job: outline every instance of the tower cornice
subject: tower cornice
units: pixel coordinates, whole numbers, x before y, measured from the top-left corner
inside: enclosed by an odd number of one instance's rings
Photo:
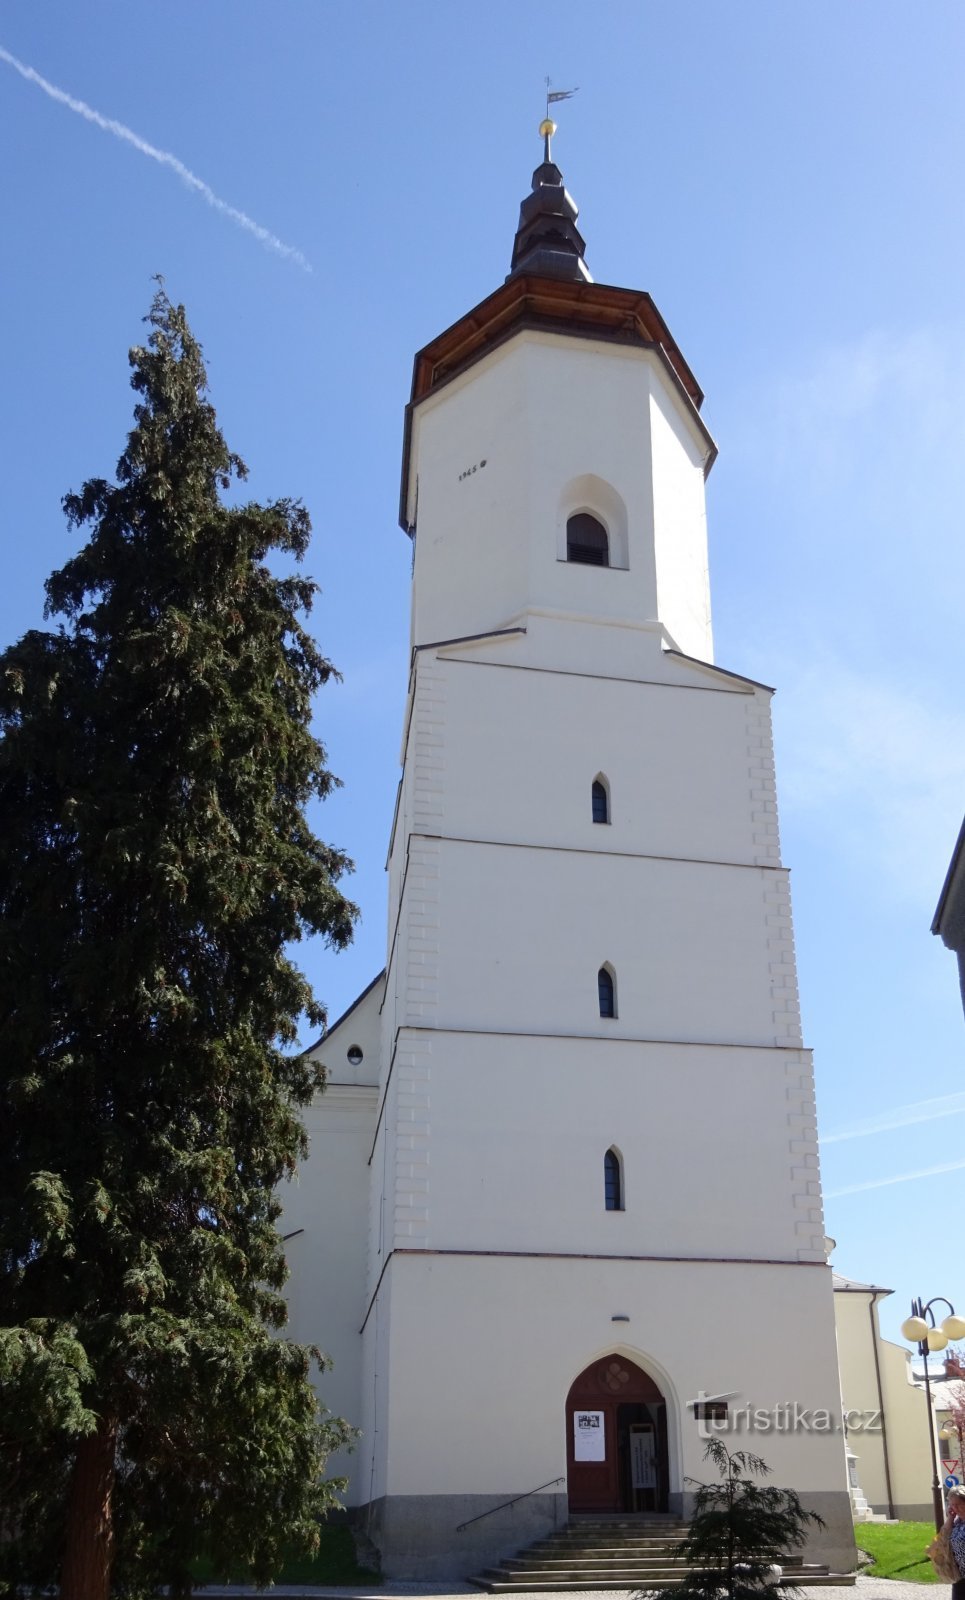
[[[414,408],[517,334],[529,330],[615,343],[652,351],[660,360],[708,448],[703,471],[707,476],[718,450],[699,414],[704,394],[649,293],[595,282],[571,281],[522,274],[509,278],[502,286],[422,348],[415,356],[411,398],[406,408],[399,521],[406,533],[413,530],[408,516],[411,433]]]

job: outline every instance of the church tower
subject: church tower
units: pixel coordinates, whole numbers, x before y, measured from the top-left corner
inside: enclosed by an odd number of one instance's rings
[[[336,1361],[322,1399],[362,1427],[347,1494],[392,1576],[431,1579],[470,1573],[582,1512],[685,1512],[708,1432],[756,1453],[826,1521],[811,1551],[839,1568],[853,1555],[834,1337],[831,1274],[825,1259],[811,1063],[801,1037],[787,873],[780,862],[768,688],[713,664],[704,485],[715,455],[697,382],[648,293],[594,283],[545,123],[545,154],[523,203],[507,281],[417,354],[404,434],[400,521],[414,544],[411,665],[403,733],[403,769],[390,843],[387,969],[317,1047],[331,1082],[312,1114],[313,1158],[290,1204],[293,1332],[322,1342]]]

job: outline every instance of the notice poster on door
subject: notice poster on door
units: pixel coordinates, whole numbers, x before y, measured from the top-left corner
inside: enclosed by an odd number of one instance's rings
[[[577,1410],[574,1414],[574,1461],[579,1462],[602,1462],[606,1459],[604,1411],[587,1411]]]
[[[652,1425],[630,1425],[630,1445],[632,1488],[637,1489],[654,1489],[656,1485],[655,1441]]]

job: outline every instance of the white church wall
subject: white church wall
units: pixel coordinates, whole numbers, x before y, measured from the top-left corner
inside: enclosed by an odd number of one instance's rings
[[[838,1383],[832,1342],[801,1341],[789,1366],[785,1345],[772,1337],[769,1309],[780,1304],[783,1323],[805,1325],[823,1310],[831,1289],[826,1267],[588,1261],[443,1255],[395,1258],[392,1265],[393,1377],[388,1426],[387,1495],[418,1508],[423,1517],[452,1518],[449,1562],[459,1558],[454,1525],[470,1505],[478,1511],[566,1473],[565,1400],[571,1383],[588,1364],[612,1352],[627,1356],[655,1378],[668,1404],[670,1472],[678,1493],[684,1476],[704,1476],[703,1442],[691,1406],[700,1393],[731,1393],[731,1430],[724,1439],[763,1454],[779,1483],[792,1481],[806,1502],[826,1511],[839,1505],[845,1477]],[[823,1537],[824,1557],[844,1562],[850,1529],[833,1525]],[[748,1405],[767,1432],[751,1432],[738,1415]]]
[[[526,374],[514,341],[416,408],[412,422],[413,480],[419,486],[413,593],[413,641],[423,643],[496,628],[524,601],[528,555],[519,524],[518,494],[527,480],[528,419]]]
[[[651,357],[647,352],[544,334],[525,335],[525,356],[529,373],[532,447],[526,512],[530,562],[527,600],[607,618],[656,618],[657,600],[653,557],[653,515],[647,398]],[[566,562],[564,541],[560,550],[560,512],[577,509],[591,511],[608,529],[618,562],[606,568]],[[610,504],[611,495],[618,498],[618,510]]]
[[[396,798],[396,803],[389,834],[385,867],[387,876],[386,927],[386,950],[391,950],[395,929],[395,922],[399,900],[406,845],[405,822],[407,811],[405,788],[405,775],[399,779]],[[401,759],[405,760],[404,746]]]
[[[796,1348],[793,1369],[770,1335],[766,1306],[780,1303],[789,1317],[807,1318],[830,1294],[829,1273],[821,1266],[647,1263],[448,1256],[405,1257],[394,1270],[392,1301],[397,1364],[390,1403],[390,1433],[407,1444],[389,1453],[388,1493],[526,1491],[565,1466],[564,1404],[571,1383],[588,1364],[612,1350],[628,1355],[656,1378],[670,1407],[671,1478],[697,1474],[704,1445],[691,1408],[698,1395],[740,1390],[730,1401],[734,1432],[747,1428],[738,1415],[746,1403],[759,1410],[775,1408],[765,1456],[777,1476],[794,1461],[802,1438],[809,1440],[795,1479],[802,1492],[842,1486],[845,1478],[837,1368],[825,1345]],[[800,1411],[828,1411],[828,1431],[793,1427],[778,1408],[796,1403]],[[532,1428],[514,1435],[512,1452],[507,1452],[507,1420],[522,1410],[532,1417]],[[476,1338],[480,1317],[485,1316],[487,1339]],[[445,1429],[432,1427],[432,1418],[449,1417]]]
[[[801,1041],[787,875],[780,863],[768,689],[712,667],[703,474],[709,440],[656,350],[585,336],[593,315],[609,316],[613,291],[585,286],[567,306],[574,334],[520,329],[412,407],[406,518],[416,525],[412,617],[414,662],[403,734],[403,775],[389,853],[388,971],[377,1035],[379,1118],[364,1157],[371,1202],[358,1213],[366,1282],[349,1286],[363,1375],[358,1402],[363,1435],[350,1494],[393,1576],[445,1578],[467,1572],[544,1532],[567,1512],[565,1422],[567,1391],[590,1365],[615,1352],[649,1372],[668,1402],[670,1509],[686,1510],[684,1476],[700,1475],[702,1444],[691,1407],[702,1389],[774,1417],[766,1439],[734,1432],[830,1522],[811,1552],[844,1567],[852,1552],[810,1063]],[[566,518],[584,510],[608,530],[609,567],[566,561]],[[600,1492],[615,1511],[628,1502],[617,1436],[610,1438],[607,1487],[570,1484],[574,1510]],[[476,314],[419,362],[420,382],[481,332]],[[606,1210],[604,1154],[620,1151],[624,1205]],[[599,775],[610,793],[609,821],[593,824],[590,786]],[[597,977],[604,964],[615,982],[616,1015],[601,1016]],[[471,1518],[542,1483],[544,1491],[478,1525]],[[792,1406],[826,1415],[827,1428],[786,1424]]]
[[[361,1084],[378,1085],[381,1031],[381,1009],[384,990],[384,976],[380,974],[341,1018],[337,1019],[310,1052],[312,1058],[324,1067],[328,1085]],[[324,1104],[319,1098],[315,1103],[316,1109]]]
[[[285,1210],[278,1226],[283,1234],[304,1229],[285,1244],[291,1276],[286,1289],[290,1315],[285,1335],[301,1342],[319,1344],[333,1365],[315,1381],[321,1402],[330,1412],[358,1426],[362,1412],[361,1347],[359,1333],[364,1307],[368,1221],[368,1171],[366,1163],[375,1126],[377,1090],[368,1085],[332,1084],[304,1113],[310,1140],[310,1158],[300,1167],[298,1178],[280,1191]],[[342,1451],[330,1459],[328,1471],[333,1475],[353,1472],[355,1455]]]
[[[650,448],[651,418],[680,407],[657,357],[649,351],[532,331],[518,334],[416,408],[414,415],[412,480],[418,484],[413,632],[417,644],[496,629],[538,596],[540,604],[612,619],[656,619],[658,609],[654,554],[654,508]],[[589,567],[559,560],[559,518],[573,483],[582,484],[578,506],[613,524],[618,548],[624,537],[612,508],[616,497],[626,514],[626,569]],[[668,549],[680,538],[692,566],[693,524],[703,502],[702,476],[685,486],[671,464],[671,451],[662,443],[662,524]],[[700,639],[690,621],[686,648],[710,656],[709,626]],[[593,478],[603,486],[598,504],[591,503]]]
[[[387,1115],[392,1103],[387,1095],[378,1117],[378,1121],[368,1158],[369,1202],[367,1245],[367,1267],[364,1314],[376,1289],[386,1258],[392,1247],[391,1233],[386,1230],[386,1195],[391,1192],[388,1180],[389,1162],[393,1159],[394,1141],[387,1133]]]
[[[360,1437],[353,1460],[346,1502],[351,1507],[370,1504],[387,1494],[385,1445],[388,1437],[388,1401],[393,1376],[392,1301],[392,1278],[390,1267],[383,1277],[379,1293],[367,1300],[361,1337],[362,1361],[365,1377],[360,1408]]]
[[[290,1313],[286,1334],[299,1341],[318,1344],[333,1363],[315,1384],[322,1402],[329,1411],[358,1427],[362,1410],[360,1328],[365,1307],[369,1217],[369,1174],[367,1162],[376,1129],[383,981],[378,977],[354,1006],[336,1022],[311,1053],[326,1068],[327,1086],[303,1112],[310,1155],[280,1192],[284,1210],[278,1226],[283,1234],[295,1235],[285,1242],[290,1274],[285,1291]],[[354,1453],[342,1452],[329,1461],[331,1475],[352,1474],[356,1459]]]
[[[511,634],[505,637],[486,637],[452,644],[438,651],[442,658],[487,659],[495,652],[512,651],[512,658],[522,664],[564,674],[575,673],[602,678],[671,683],[723,693],[749,694],[756,689],[767,693],[769,688],[696,657],[678,651],[658,620],[627,617],[603,621],[589,612],[572,607],[546,607],[537,596],[509,620]]]
[[[615,680],[572,672],[565,677],[516,662],[520,652],[508,644],[484,662],[454,655],[439,658],[437,671],[444,677],[446,738],[440,819],[444,831],[471,838],[752,863],[759,855],[758,820],[747,802],[753,755],[749,748],[767,693],[740,693],[699,685],[678,686]],[[602,771],[610,785],[611,824],[593,824],[590,799],[591,782]]]
[[[775,1007],[769,925],[772,897],[786,894],[785,875],[759,868],[512,847],[444,839],[437,846],[442,871],[435,886],[434,913],[438,920],[438,973],[431,1005],[419,1004],[411,1021],[431,1013],[437,1025],[567,1033],[711,1043],[721,1040],[757,1045],[800,1044],[799,1022]],[[614,967],[617,987],[617,1016],[600,1018],[596,974],[605,962]]]
[[[704,478],[705,447],[682,417],[679,396],[669,387],[663,367],[653,366],[651,376],[650,432],[653,463],[653,484],[655,559],[657,578],[658,614],[679,650],[704,660],[713,660]]]
[[[747,1256],[794,1260],[803,1241],[797,1225],[809,1220],[815,1234],[822,1232],[816,1166],[804,1168],[790,1144],[797,1130],[788,1122],[789,1098],[807,1061],[800,1052],[700,1048],[572,1038],[527,1038],[433,1031],[430,1047],[429,1208],[426,1242],[432,1249],[528,1250],[615,1255]],[[617,1145],[623,1164],[624,1210],[605,1210],[603,1155]]]

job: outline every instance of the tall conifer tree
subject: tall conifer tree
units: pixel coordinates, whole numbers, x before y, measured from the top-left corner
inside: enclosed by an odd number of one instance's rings
[[[267,1580],[285,1539],[307,1540],[333,1492],[322,1476],[326,1452],[346,1438],[345,1424],[319,1416],[309,1374],[320,1353],[275,1336],[285,1319],[277,1186],[305,1151],[299,1109],[319,1086],[319,1069],[293,1050],[299,1016],[323,1017],[285,947],[308,932],[344,947],[357,912],[335,885],[350,863],[314,836],[304,808],[335,783],[310,724],[312,695],[334,672],[302,625],[315,585],[301,576],[278,577],[266,563],[271,551],[301,558],[311,531],[305,509],[290,500],[229,508],[220,496],[246,468],[227,448],[206,395],[205,365],[181,309],[159,289],[150,311],[148,345],[130,352],[138,404],[115,484],[95,479],[64,501],[70,524],[91,529],[88,544],[47,582],[47,612],[64,618],[56,632],[32,631],[0,656],[0,1116],[5,1136],[0,1172],[0,1495],[0,1564],[7,1586],[58,1583],[66,1600],[105,1600],[111,1589],[142,1596],[167,1583],[182,1594],[198,1551]]]

